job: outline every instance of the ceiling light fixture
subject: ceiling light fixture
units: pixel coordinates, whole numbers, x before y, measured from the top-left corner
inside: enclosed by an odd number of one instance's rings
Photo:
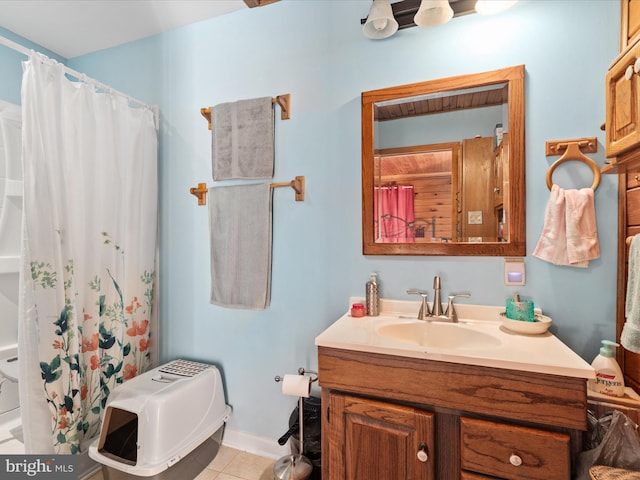
[[[434,26],[446,23],[452,18],[475,13],[490,14],[502,12],[514,4],[518,0],[386,0],[374,0],[368,17],[361,19],[364,35],[373,39],[379,39],[386,38],[394,34],[398,30],[418,26]]]
[[[390,0],[374,0],[363,28],[364,35],[373,39],[379,39],[386,38],[394,34],[398,29],[398,22],[395,20],[390,2]]]

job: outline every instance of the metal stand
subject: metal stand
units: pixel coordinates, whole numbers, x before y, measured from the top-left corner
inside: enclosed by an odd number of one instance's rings
[[[308,480],[313,470],[313,465],[311,461],[303,455],[304,437],[304,429],[303,425],[304,413],[304,397],[300,396],[299,401],[299,454],[295,455],[290,455],[284,456],[277,460],[274,466],[274,479],[279,480]],[[311,378],[311,383],[317,380],[317,374],[316,372],[305,372],[304,368],[299,368],[298,373],[303,376],[306,373],[311,373],[316,374],[316,376]],[[282,377],[276,376],[274,381],[278,382],[282,380]]]

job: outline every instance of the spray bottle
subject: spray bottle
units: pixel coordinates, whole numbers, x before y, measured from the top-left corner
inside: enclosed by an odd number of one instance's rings
[[[600,349],[600,353],[593,361],[591,365],[596,371],[596,378],[588,381],[588,386],[590,390],[612,396],[620,397],[624,396],[624,378],[620,367],[616,361],[614,355],[614,347],[620,346],[618,343],[607,340],[602,340],[602,345]]]

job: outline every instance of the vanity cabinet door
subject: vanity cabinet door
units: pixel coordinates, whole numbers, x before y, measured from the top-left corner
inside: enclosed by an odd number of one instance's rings
[[[434,414],[409,407],[335,393],[330,394],[328,429],[329,441],[329,471],[328,480],[360,480],[383,479],[434,480],[434,445],[433,430]]]
[[[606,76],[606,157],[615,157],[640,145],[640,114],[639,109],[640,73],[640,44],[632,48],[612,66]]]
[[[465,470],[512,480],[527,479],[550,480],[570,480],[570,435],[537,429],[476,419],[460,417],[461,454],[461,467]]]

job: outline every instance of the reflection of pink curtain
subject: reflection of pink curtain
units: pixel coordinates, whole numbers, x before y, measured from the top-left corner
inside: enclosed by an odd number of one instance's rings
[[[414,231],[411,224],[415,221],[414,208],[414,187],[410,185],[375,187],[374,204],[375,236],[376,242],[393,243],[413,243],[415,239]]]

